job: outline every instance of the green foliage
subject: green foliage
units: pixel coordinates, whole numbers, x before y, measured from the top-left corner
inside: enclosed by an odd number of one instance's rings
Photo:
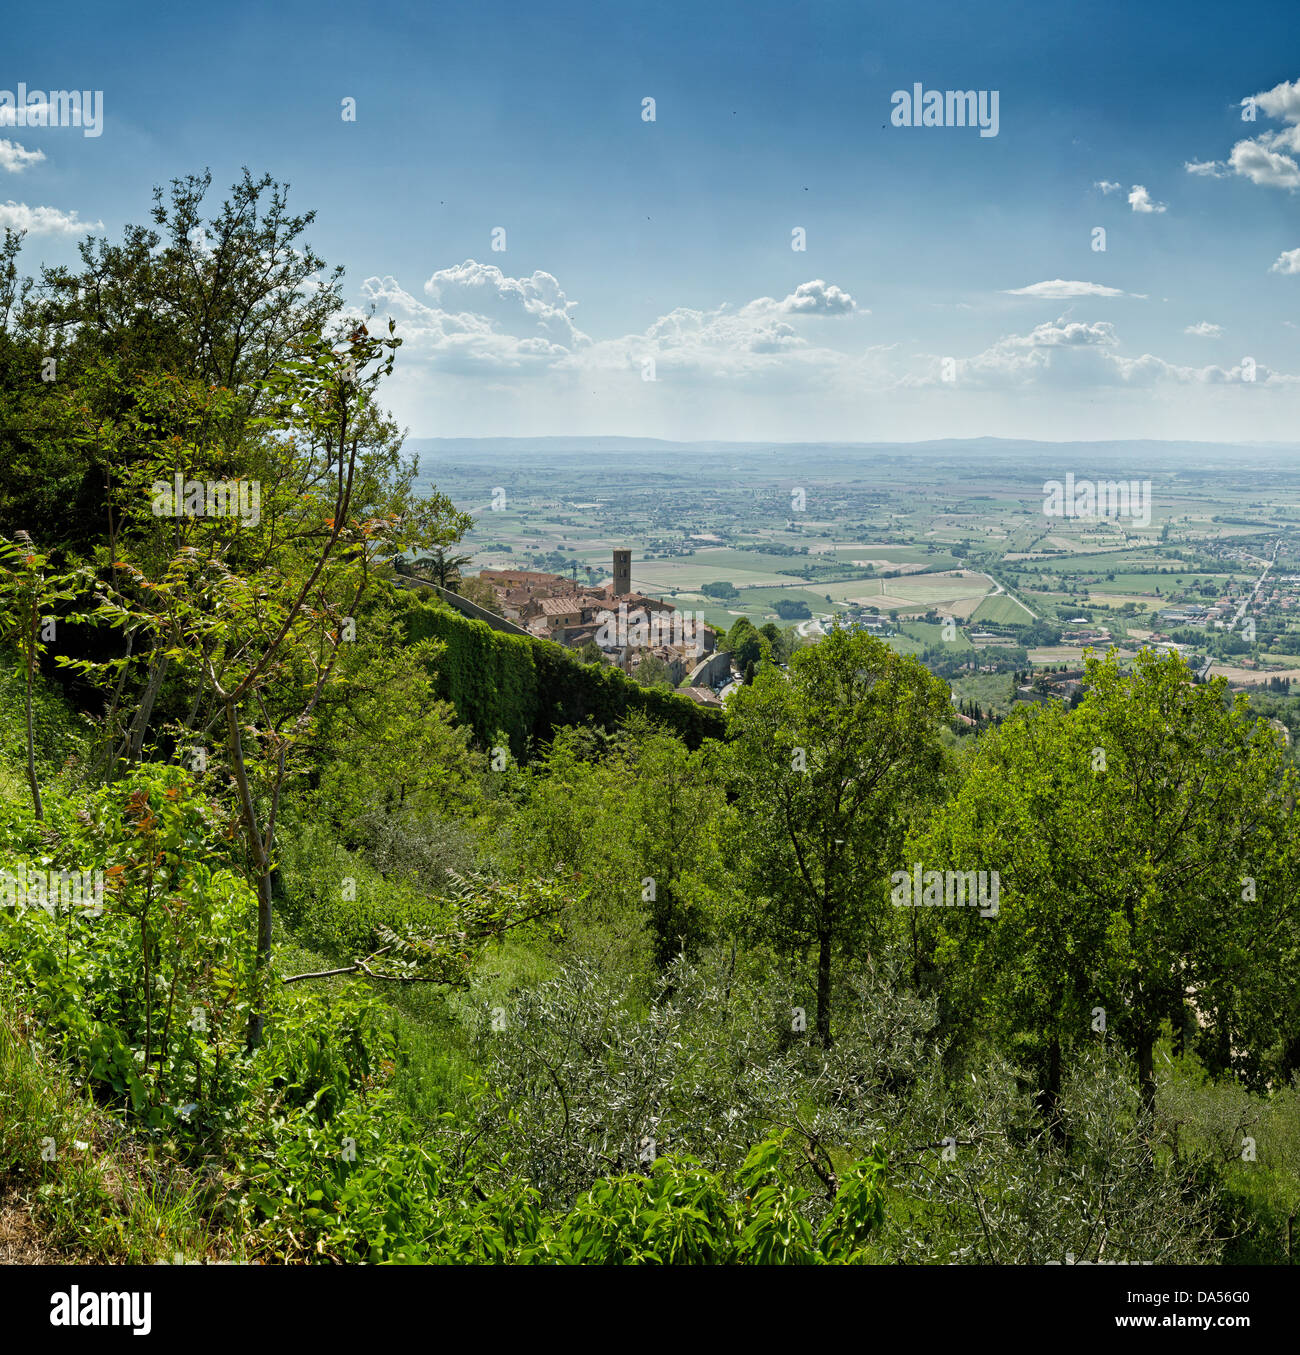
[[[781,1135],[757,1144],[735,1175],[710,1172],[688,1157],[664,1156],[642,1171],[600,1180],[566,1212],[546,1215],[526,1186],[504,1187],[486,1195],[436,1150],[385,1134],[377,1123],[340,1117],[328,1135],[300,1134],[257,1168],[247,1167],[251,1185],[243,1204],[255,1226],[272,1237],[293,1239],[293,1253],[342,1262],[569,1264],[606,1265],[839,1264],[857,1261],[883,1220],[884,1162],[872,1156],[850,1166],[841,1200],[816,1234],[799,1209],[806,1194],[789,1178]]]
[[[205,1123],[228,1122],[240,1092],[242,1024],[248,1009],[252,895],[246,883],[229,869],[222,824],[197,796],[180,769],[148,767],[102,789],[77,806],[57,799],[50,814],[58,845],[32,854],[22,838],[0,845],[0,867],[23,882],[68,870],[102,880],[102,897],[84,893],[80,901],[40,900],[30,887],[0,911],[0,948],[6,983],[40,1020],[55,1051],[126,1102],[151,1125],[176,1125],[197,1110]]]
[[[936,734],[950,707],[946,688],[919,665],[866,634],[837,628],[815,647],[796,652],[788,675],[764,665],[752,686],[737,692],[727,707],[729,742],[723,767],[735,802],[727,827],[731,856],[748,890],[749,904],[734,920],[742,933],[768,940],[786,953],[815,946],[819,965],[817,1029],[824,1043],[830,1040],[831,965],[834,952],[864,953],[889,930],[882,883],[896,862],[909,816],[937,787],[943,759]]]
[[[526,803],[516,818],[519,861],[532,871],[579,868],[587,894],[586,913],[617,933],[632,918],[649,934],[654,959],[661,968],[682,951],[693,957],[709,934],[721,873],[713,831],[724,806],[723,792],[709,772],[707,751],[689,752],[681,740],[633,716],[615,736],[598,740],[583,730],[564,730],[530,767],[524,791]]]
[[[633,681],[643,688],[673,691],[673,685],[668,664],[655,654],[643,654],[632,674]]]
[[[751,665],[756,667],[762,660],[771,658],[771,644],[767,637],[760,633],[747,617],[740,617],[734,622],[720,647],[731,653],[733,665],[743,672]]]
[[[0,1181],[6,1185],[8,1211],[25,1204],[39,1230],[41,1262],[146,1264],[170,1260],[176,1255],[209,1256],[220,1241],[194,1216],[199,1194],[192,1177],[178,1162],[155,1153],[153,1143],[130,1139],[112,1117],[96,1106],[90,1091],[72,1069],[53,1060],[41,1047],[37,1025],[7,998],[0,999]]]
[[[1050,1093],[1061,1051],[1094,1038],[1100,1008],[1108,1031],[1133,1054],[1149,1096],[1152,1090],[1152,1052],[1164,1021],[1190,1033],[1216,1070],[1233,1069],[1259,1086],[1297,1008],[1294,815],[1295,776],[1273,731],[1249,715],[1244,697],[1227,705],[1222,682],[1198,685],[1176,655],[1159,661],[1144,650],[1131,673],[1123,672],[1115,656],[1089,662],[1087,697],[1074,711],[1054,706],[1026,713],[981,739],[957,789],[909,856],[937,869],[991,869],[1000,873],[1000,910],[995,927],[971,909],[927,910],[920,925],[932,935],[931,955],[956,1025],[995,1031],[1038,1067]]]

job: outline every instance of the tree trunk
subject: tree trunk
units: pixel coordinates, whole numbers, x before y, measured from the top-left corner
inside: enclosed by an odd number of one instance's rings
[[[258,902],[258,922],[254,977],[255,992],[248,1028],[248,1048],[255,1049],[260,1045],[264,1021],[265,982],[271,956],[272,938],[272,889],[269,847],[264,847],[248,780],[237,713],[234,702],[226,701],[225,706],[229,754],[247,839],[255,865]]]
[[[1144,1105],[1150,1112],[1155,1110],[1155,1085],[1153,1056],[1154,1048],[1154,1036],[1148,1031],[1144,1029],[1137,1034],[1137,1057],[1138,1079]]]
[[[1039,1092],[1038,1101],[1039,1108],[1053,1136],[1059,1143],[1064,1140],[1064,1128],[1057,1113],[1062,1075],[1062,1052],[1059,1036],[1053,1036],[1049,1049],[1046,1079]]]
[[[144,740],[152,714],[153,708],[169,663],[165,656],[160,656],[152,662],[145,690],[131,727],[127,756],[128,763],[134,765],[141,760]]]
[[[272,918],[271,877],[269,872],[262,871],[257,878],[258,907],[258,923],[254,981],[255,985],[255,999],[250,1015],[248,1033],[248,1045],[250,1049],[258,1049],[263,1039],[265,992],[272,946]]]
[[[33,689],[35,676],[35,636],[27,658],[26,711],[27,773],[33,799],[34,815],[37,821],[43,821],[43,804],[36,769],[34,750]]]
[[[818,975],[817,980],[817,1012],[816,1025],[818,1040],[823,1047],[828,1048],[832,1045],[831,1026],[831,936],[829,930],[822,930],[819,935]]]

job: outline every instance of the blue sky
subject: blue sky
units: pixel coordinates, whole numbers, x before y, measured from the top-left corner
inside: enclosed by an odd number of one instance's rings
[[[687,438],[883,440],[950,436],[1297,439],[1300,360],[1300,10],[1281,1],[1239,9],[1208,3],[892,6],[836,3],[390,4],[362,16],[354,6],[236,3],[213,10],[65,5],[56,24],[31,9],[10,15],[0,89],[102,89],[104,131],[0,125],[0,221],[29,227],[26,262],[70,260],[80,229],[146,220],[151,185],[207,166],[224,186],[246,165],[292,183],[292,203],[319,212],[310,238],[326,259],[346,265],[349,301],[395,317],[406,340],[388,400],[414,436],[621,434]],[[998,91],[998,135],[963,126],[895,127],[890,96],[919,82],[927,90]],[[1253,122],[1242,117],[1246,97],[1261,96]],[[343,98],[356,99],[356,121],[342,119]]]

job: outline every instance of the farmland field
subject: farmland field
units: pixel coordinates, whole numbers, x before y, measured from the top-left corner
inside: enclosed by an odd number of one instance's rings
[[[986,596],[972,615],[972,621],[998,624],[1024,624],[1032,620],[1025,607],[1006,593]]]

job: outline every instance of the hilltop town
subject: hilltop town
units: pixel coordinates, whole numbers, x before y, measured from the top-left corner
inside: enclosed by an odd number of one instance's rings
[[[631,577],[631,549],[614,549],[611,578],[607,582],[579,584],[575,578],[541,570],[485,568],[476,576],[493,590],[503,619],[522,632],[582,652],[586,658],[610,663],[633,677],[650,659],[659,662],[668,682],[702,705],[720,705],[718,694],[735,676],[727,655],[718,653],[718,632],[697,616],[666,600],[633,589]]]

